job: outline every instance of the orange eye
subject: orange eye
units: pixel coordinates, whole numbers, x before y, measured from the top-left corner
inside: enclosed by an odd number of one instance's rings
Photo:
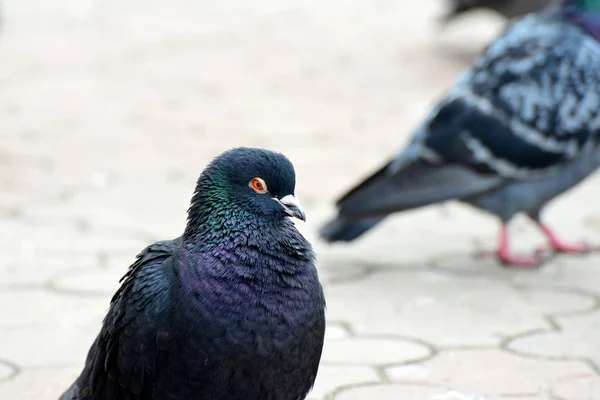
[[[249,186],[258,193],[266,193],[267,191],[267,186],[263,179],[259,178],[254,178],[250,181]]]

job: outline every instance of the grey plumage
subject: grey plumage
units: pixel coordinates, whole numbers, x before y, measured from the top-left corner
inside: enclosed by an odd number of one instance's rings
[[[600,165],[598,134],[600,127],[600,47],[596,39],[565,15],[561,8],[551,8],[538,14],[533,14],[515,24],[493,43],[436,106],[415,133],[411,142],[400,154],[337,201],[338,217],[321,229],[322,238],[330,242],[354,240],[392,212],[403,211],[451,199],[457,199],[489,212],[508,222],[516,213],[523,212],[536,217],[547,202],[581,181]]]

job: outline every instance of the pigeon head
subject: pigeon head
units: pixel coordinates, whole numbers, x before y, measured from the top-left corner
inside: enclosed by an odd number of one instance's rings
[[[289,159],[282,154],[264,149],[240,147],[226,151],[212,161],[203,172],[198,180],[196,190],[188,214],[188,231],[205,224],[222,226],[231,223],[240,223],[240,219],[257,218],[269,221],[281,220],[289,216],[305,221],[306,217],[294,195],[295,189],[295,171]]]

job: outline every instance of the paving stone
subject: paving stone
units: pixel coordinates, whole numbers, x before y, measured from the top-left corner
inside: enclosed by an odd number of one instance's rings
[[[422,363],[421,368],[417,372],[404,366],[390,367],[386,371],[391,380],[434,385],[480,397],[491,396],[516,396],[523,395],[532,396],[547,395],[554,384],[562,379],[577,377],[593,378],[596,374],[586,363],[573,361],[556,361],[526,358],[517,356],[499,349],[466,349],[443,351],[433,358]]]
[[[85,271],[67,271],[53,276],[51,280],[53,288],[58,291],[72,294],[91,295],[98,295],[104,298],[112,295],[120,286],[119,282],[126,272],[129,266],[125,265],[121,268],[102,269],[96,268]]]
[[[529,271],[507,268],[501,268],[495,260],[489,258],[482,260],[478,260],[462,255],[453,255],[434,261],[434,269],[449,271],[463,277],[476,277],[482,279],[499,280],[508,284],[517,285],[527,285],[551,288],[565,288],[584,291],[594,295],[600,295],[600,272],[596,267],[595,254],[577,256],[559,255],[539,269]]]
[[[16,374],[16,370],[14,366],[6,363],[7,362],[0,361],[0,382],[6,380],[10,378],[14,375]]]
[[[530,396],[526,395],[520,396],[511,396],[507,397],[501,396],[483,396],[441,388],[435,388],[423,386],[411,385],[388,384],[378,385],[361,386],[344,389],[331,399],[338,400],[358,400],[367,399],[371,400],[398,399],[425,400],[500,400],[504,399],[519,400],[550,400],[550,398],[544,395],[536,395]]]
[[[36,30],[19,29],[19,25],[8,24],[4,37],[6,48],[13,53],[12,63],[4,67],[7,73],[20,71],[15,66],[27,65],[28,81],[7,85],[7,96],[25,108],[46,111],[38,124],[65,131],[66,118],[71,135],[83,131],[89,144],[83,141],[71,142],[71,148],[86,148],[83,154],[73,153],[57,158],[57,170],[69,171],[64,166],[77,158],[77,167],[70,170],[92,172],[91,164],[100,169],[108,167],[127,175],[144,161],[142,169],[159,168],[165,157],[172,158],[173,147],[181,157],[196,157],[200,149],[218,144],[219,149],[244,140],[244,130],[268,137],[261,144],[279,145],[290,142],[284,137],[276,139],[282,131],[302,132],[295,139],[293,145],[313,143],[304,133],[325,126],[336,125],[352,117],[357,111],[344,103],[350,98],[353,103],[368,95],[372,104],[369,111],[362,113],[379,115],[388,101],[398,102],[396,93],[381,88],[388,80],[401,81],[403,89],[418,94],[424,103],[430,96],[416,82],[384,64],[372,62],[362,54],[375,51],[371,44],[358,46],[362,41],[350,40],[332,25],[323,23],[322,18],[337,17],[340,10],[334,7],[324,14],[314,15],[304,2],[279,6],[269,2],[249,7],[243,18],[229,13],[226,7],[210,6],[211,11],[188,0],[183,14],[178,7],[170,12],[179,22],[175,32],[163,29],[150,32],[143,28],[157,19],[153,12],[169,6],[160,2],[142,13],[135,6],[104,1],[102,5],[84,18],[87,23],[54,22],[66,35],[36,25]],[[367,39],[393,53],[400,43],[383,39],[415,30],[405,25],[397,26],[388,15],[381,15],[364,2],[344,8],[346,20],[368,21],[368,25],[352,32],[352,37],[366,39],[363,29],[385,25],[387,30]],[[49,52],[41,50],[35,59],[20,56],[18,49],[24,40],[35,43],[36,35],[50,37],[64,49],[78,49],[74,52],[62,51]],[[207,126],[207,132],[224,131],[206,140],[173,140],[160,138],[187,132],[199,124]],[[432,80],[447,81],[454,77],[454,73],[435,71],[423,57],[413,56],[402,64],[412,63],[432,70]],[[359,64],[340,75],[332,48]],[[117,146],[104,138],[129,143],[138,130],[155,137],[130,146]],[[70,85],[64,85],[64,79],[56,79],[56,70],[70,72]],[[121,18],[128,10],[135,13],[137,22]],[[317,77],[304,79],[305,70],[317,69]],[[119,35],[108,34],[105,23],[120,31]],[[362,151],[365,146],[364,141],[354,140],[353,145]],[[394,117],[400,124],[404,122],[406,112]],[[215,102],[214,96],[225,93],[225,98]],[[54,95],[57,91],[67,95],[59,100]],[[391,127],[386,118],[377,124]],[[39,90],[38,79],[44,83],[44,90]],[[202,65],[203,74],[198,75],[197,65]],[[218,125],[229,125],[230,129],[223,131]],[[166,46],[167,41],[177,43],[176,47]],[[88,104],[103,104],[101,110]],[[389,128],[389,138],[398,130]],[[281,50],[286,51],[286,58],[279,57]],[[370,84],[373,77],[379,81],[377,85]],[[79,102],[67,101],[72,98],[83,99]],[[364,12],[373,15],[365,20]],[[109,52],[114,57],[101,57]],[[262,104],[252,108],[248,104]]]
[[[340,400],[361,400],[365,399],[374,400],[402,399],[421,400],[500,400],[504,399],[519,400],[550,400],[550,398],[544,395],[521,395],[505,397],[503,396],[485,396],[441,388],[437,388],[413,385],[389,384],[360,386],[343,389],[331,399]]]
[[[43,289],[33,289],[29,290],[17,290],[0,292],[0,302],[3,306],[3,314],[0,320],[0,327],[14,327],[51,324],[67,321],[77,322],[84,318],[88,320],[96,320],[97,316],[103,317],[107,307],[110,295],[103,299],[83,296],[74,296],[57,294]]]
[[[417,272],[409,271],[399,272],[385,270],[377,271],[358,281],[346,282],[326,287],[326,296],[328,300],[328,318],[348,322],[357,334],[398,335],[417,338],[436,345],[492,345],[500,343],[504,338],[532,330],[551,328],[545,318],[546,314],[587,310],[595,305],[595,299],[574,294],[540,289],[517,289],[502,282],[485,279],[463,279],[439,272]]]
[[[567,379],[556,382],[553,386],[552,393],[562,399],[575,400],[595,400],[600,392],[600,377],[596,376],[591,377],[584,377]]]
[[[313,390],[309,394],[309,399],[322,400],[326,400],[326,395],[334,391],[336,388],[348,385],[366,383],[381,382],[375,370],[371,368],[362,366],[341,366],[337,365],[333,366],[325,365],[321,365],[315,383]]]
[[[328,321],[326,326],[325,337],[326,340],[330,340],[345,339],[349,337],[349,333],[347,329],[334,322]]]
[[[600,334],[600,311],[589,314],[554,318],[560,327],[560,331],[543,332],[519,337],[509,343],[509,348],[525,354],[540,356],[570,358],[580,358],[590,360],[596,364],[596,368],[600,371],[600,353],[596,341]]]
[[[98,317],[95,322],[77,323],[70,321],[58,323],[54,325],[44,325],[40,324],[27,326],[2,328],[0,332],[0,340],[4,343],[0,345],[0,352],[2,356],[25,367],[67,366],[82,366],[84,362],[90,347],[98,333],[101,325],[102,317]]]
[[[183,232],[185,225],[187,208],[195,186],[195,182],[186,189],[182,186],[150,176],[146,179],[121,181],[105,189],[77,194],[67,201],[55,205],[44,207],[37,207],[26,213],[26,217],[41,220],[51,221],[75,219],[85,220],[92,228],[129,230],[146,234],[149,239],[160,240],[175,238]]]
[[[498,279],[508,283],[520,285],[529,285],[553,288],[567,288],[584,291],[596,295],[600,295],[600,275],[594,254],[575,256],[563,255],[559,256],[538,270],[529,272],[512,269],[495,267],[496,262],[492,260],[486,260],[480,263],[459,256],[446,259],[437,263],[437,267],[468,276],[486,277],[490,279]]]
[[[399,339],[367,338],[352,337],[336,339],[326,340],[323,351],[322,360],[327,363],[332,363],[348,365],[377,365],[407,362],[422,359],[431,355],[431,351],[426,346],[405,340]]]
[[[50,276],[49,280],[49,284],[52,290],[67,294],[87,296],[98,296],[109,300],[119,287],[121,279],[126,273],[135,260],[135,256],[102,253],[97,256],[96,265],[92,268],[64,269]]]
[[[51,368],[45,368],[27,369],[20,371],[18,375],[9,381],[0,382],[0,399],[22,400],[56,399],[63,393],[78,375],[80,372],[80,368],[53,367]]]
[[[0,292],[0,301],[3,305],[0,322],[0,354],[5,358],[23,367],[30,367],[73,364],[80,365],[84,360],[90,345],[98,332],[109,303],[110,295],[103,298],[90,298],[83,296],[71,296],[52,294],[44,290],[25,290],[19,291]]]
[[[35,261],[37,255],[71,255],[78,256],[82,254],[86,256],[95,252],[106,252],[112,254],[129,254],[133,257],[148,244],[141,238],[126,232],[117,233],[106,230],[96,230],[88,231],[84,228],[74,226],[67,221],[50,225],[32,222],[25,223],[14,220],[10,221],[3,221],[0,225],[0,233],[4,239],[0,245],[0,250],[5,251],[9,254],[17,254],[12,257],[25,262]]]
[[[91,270],[97,267],[99,262],[97,255],[92,253],[72,255],[64,254],[38,254],[31,251],[31,248],[25,247],[13,252],[5,253],[6,255],[0,262],[0,290],[4,290],[9,289],[15,286],[32,285],[45,285],[51,277],[62,272],[68,271]]]
[[[92,231],[84,230],[66,222],[51,224],[46,224],[31,222],[26,223],[18,219],[0,221],[0,236],[4,237],[0,245],[0,250],[4,255],[0,261],[0,290],[16,285],[46,284],[53,276],[68,273],[82,273],[86,271],[93,271],[95,267],[101,266],[105,254],[110,254],[114,257],[126,255],[129,261],[121,267],[124,272],[134,259],[135,255],[149,243],[127,234],[96,230]]]
[[[352,263],[363,263],[369,265],[391,267],[411,267],[420,268],[430,263],[430,259],[448,254],[473,254],[482,238],[491,243],[494,239],[497,229],[492,219],[480,212],[459,204],[448,203],[440,206],[430,207],[401,215],[391,217],[366,235],[349,244],[339,244],[329,245],[322,242],[317,234],[319,227],[333,216],[333,212],[320,208],[315,211],[317,221],[307,236],[313,243],[317,252],[323,260],[327,260],[327,266],[343,265],[345,259]],[[460,234],[457,234],[457,227],[460,227]],[[435,230],[430,229],[435,225]]]
[[[48,158],[17,155],[11,152],[7,154],[0,153],[0,199],[0,208],[13,209],[22,209],[25,204],[35,202],[57,194],[56,186],[50,177],[52,175],[47,171],[49,162]]]
[[[354,280],[358,280],[366,274],[366,268],[356,265],[350,265],[341,263],[341,265],[336,265],[332,267],[330,262],[324,262],[319,258],[317,260],[317,265],[320,281],[324,284],[335,283]]]

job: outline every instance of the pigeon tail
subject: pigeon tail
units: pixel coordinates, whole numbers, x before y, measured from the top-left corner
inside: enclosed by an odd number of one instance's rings
[[[338,214],[335,219],[324,226],[320,232],[321,237],[328,242],[343,241],[351,241],[375,226],[391,213],[413,209],[452,199],[461,199],[483,193],[501,184],[502,179],[495,175],[484,175],[455,164],[435,164],[422,159],[417,159],[396,171],[387,164],[347,193],[337,202]]]
[[[385,167],[364,181],[339,200],[337,204],[340,216],[350,220],[355,220],[370,217],[382,217],[391,213],[413,209],[448,200],[465,198],[485,192],[497,186],[502,183],[502,179],[496,175],[487,175],[479,173],[457,164],[435,164],[422,159],[418,159],[396,171],[390,171]]]
[[[321,228],[320,235],[326,242],[331,243],[340,241],[347,242],[354,240],[381,222],[385,218],[383,217],[370,218],[357,221],[352,221],[346,220],[341,217],[339,217],[331,221]]]

